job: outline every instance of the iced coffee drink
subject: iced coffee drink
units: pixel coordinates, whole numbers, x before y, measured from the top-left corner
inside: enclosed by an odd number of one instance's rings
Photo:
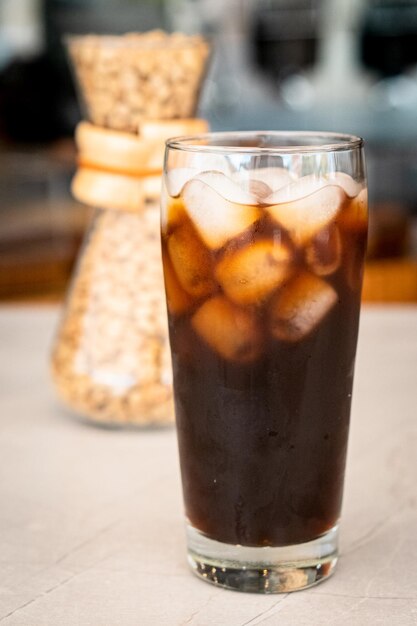
[[[361,139],[342,135],[228,133],[168,142],[162,211],[162,246],[174,379],[176,415],[190,563],[197,574],[214,583],[241,590],[273,592],[303,588],[324,579],[332,572],[337,558],[337,534],[342,497],[367,226],[367,197]]]

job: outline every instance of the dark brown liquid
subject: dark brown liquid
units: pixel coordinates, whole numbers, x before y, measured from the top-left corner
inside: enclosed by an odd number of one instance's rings
[[[175,389],[176,414],[186,515],[192,525],[211,538],[222,542],[252,546],[281,546],[311,541],[337,524],[341,508],[360,302],[360,265],[364,256],[365,236],[364,232],[342,235],[343,256],[340,268],[325,280],[337,290],[338,301],[325,318],[308,336],[297,343],[268,339],[261,357],[247,365],[224,360],[195,333],[190,323],[190,314],[180,317],[170,316],[170,331]],[[258,309],[260,324],[266,326],[263,309]],[[356,276],[356,285],[349,284],[351,275]],[[360,264],[349,270],[351,263]]]

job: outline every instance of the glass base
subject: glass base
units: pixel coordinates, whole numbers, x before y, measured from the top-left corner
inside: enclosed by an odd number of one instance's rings
[[[337,562],[338,526],[333,527],[330,531],[313,541],[297,545],[281,547],[248,547],[223,543],[208,538],[188,524],[187,526],[188,561],[194,573],[207,582],[233,590],[266,594],[275,593],[284,593],[308,588],[328,578],[333,572]]]

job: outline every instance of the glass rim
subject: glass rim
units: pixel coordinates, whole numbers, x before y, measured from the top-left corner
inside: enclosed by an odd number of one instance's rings
[[[210,132],[202,134],[178,136],[170,138],[165,142],[167,149],[174,149],[194,153],[239,154],[262,155],[273,155],[307,153],[314,153],[346,151],[361,148],[364,143],[363,138],[355,135],[328,131],[224,131],[220,132]],[[231,141],[240,139],[244,141],[266,138],[276,139],[277,145],[270,146],[228,145]],[[296,141],[298,137],[300,142],[289,145],[280,145],[278,139]],[[210,141],[219,141],[219,144],[211,144]],[[316,143],[307,143],[308,140],[312,141],[316,139]]]

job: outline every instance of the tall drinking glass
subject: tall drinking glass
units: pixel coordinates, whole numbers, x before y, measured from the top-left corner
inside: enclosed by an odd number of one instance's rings
[[[343,488],[367,226],[367,201],[363,141],[355,136],[324,133],[216,133],[167,141],[162,209],[162,245],[173,369],[177,427],[187,531],[188,560],[195,573],[209,582],[237,590],[269,593],[302,589],[327,578],[335,568],[338,551],[338,532]]]

